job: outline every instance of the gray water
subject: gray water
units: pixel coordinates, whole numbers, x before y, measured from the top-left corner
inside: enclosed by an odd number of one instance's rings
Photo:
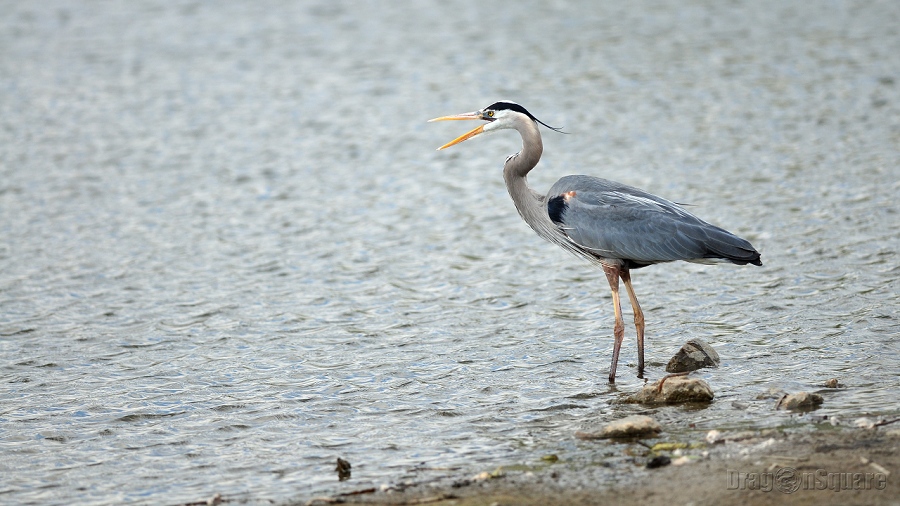
[[[174,503],[204,499],[217,492],[234,501],[281,501],[452,474],[467,476],[502,465],[533,465],[550,452],[565,462],[596,462],[619,453],[615,446],[577,441],[571,435],[587,420],[606,420],[643,409],[615,402],[638,388],[633,328],[628,324],[617,384],[607,384],[613,314],[603,273],[537,238],[518,217],[501,181],[502,162],[521,145],[514,131],[478,139],[438,153],[434,149],[474,125],[425,122],[431,117],[479,109],[501,98],[517,100],[548,124],[565,127],[569,136],[544,131],[545,157],[529,181],[542,191],[564,174],[585,173],[621,181],[693,206],[691,211],[750,240],[763,253],[764,268],[670,264],[635,271],[633,278],[648,320],[648,378],[659,378],[668,359],[687,338],[702,337],[719,350],[723,367],[701,372],[718,397],[707,409],[652,409],[670,436],[696,437],[709,429],[810,426],[899,413],[900,255],[900,5],[896,2],[409,2],[1,2],[0,27],[0,503]],[[826,391],[822,409],[802,415],[773,411],[769,389],[814,390],[834,376],[848,388]],[[333,465],[338,455],[353,463],[353,479],[339,484]]]

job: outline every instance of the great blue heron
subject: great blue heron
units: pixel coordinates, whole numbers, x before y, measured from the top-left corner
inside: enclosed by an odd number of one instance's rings
[[[676,204],[639,189],[609,180],[583,175],[566,176],[557,181],[544,197],[528,186],[526,176],[538,164],[543,148],[538,123],[553,130],[560,131],[542,122],[520,105],[510,101],[500,101],[478,111],[436,118],[429,121],[466,120],[481,120],[485,123],[438,148],[442,150],[481,134],[504,129],[516,129],[523,139],[523,150],[506,158],[503,174],[508,191],[521,217],[541,237],[602,267],[611,288],[615,314],[614,343],[608,381],[614,382],[619,353],[624,336],[624,328],[619,293],[619,278],[624,282],[632,306],[637,334],[638,360],[638,377],[643,377],[644,363],[644,317],[631,283],[630,270],[658,263],[680,260],[699,263],[729,262],[740,265],[751,264],[761,266],[760,253],[747,241],[723,229],[702,221]]]

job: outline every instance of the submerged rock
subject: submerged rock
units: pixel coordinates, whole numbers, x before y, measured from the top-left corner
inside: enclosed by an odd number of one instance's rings
[[[626,402],[645,404],[674,404],[696,402],[709,402],[713,400],[714,394],[708,383],[701,379],[691,378],[684,376],[670,376],[662,379],[657,382],[644,386],[640,392],[631,396]]]
[[[639,415],[634,415],[613,421],[602,426],[588,427],[576,431],[575,435],[580,439],[628,438],[643,437],[648,437],[653,436],[661,432],[661,426],[649,416]]]
[[[776,387],[768,387],[765,391],[758,394],[755,398],[756,400],[775,399],[780,399],[784,397],[786,393],[782,388]]]
[[[839,382],[837,378],[831,378],[824,383],[825,388],[840,388],[844,386]]]
[[[806,410],[815,409],[822,404],[824,400],[821,395],[807,392],[800,392],[792,394],[785,394],[776,404],[775,409]]]
[[[729,442],[729,443],[740,442],[753,442],[765,439],[781,438],[783,434],[777,430],[769,429],[759,430],[761,431],[748,430],[733,432],[720,432],[719,430],[713,429],[708,432],[705,437],[706,442],[711,445]]]
[[[701,368],[708,367],[717,368],[721,362],[718,353],[708,344],[703,340],[695,338],[688,340],[669,362],[666,367],[666,371],[670,373],[676,373],[693,371]]]

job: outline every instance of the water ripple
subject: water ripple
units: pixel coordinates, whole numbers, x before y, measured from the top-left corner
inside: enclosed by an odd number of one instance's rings
[[[628,323],[617,385],[605,383],[612,338],[612,300],[603,274],[539,240],[517,217],[499,174],[502,158],[519,144],[512,134],[434,154],[449,132],[423,123],[429,117],[479,106],[506,93],[578,134],[545,138],[546,156],[530,182],[542,189],[566,173],[593,173],[691,203],[699,215],[749,238],[763,253],[764,269],[673,264],[635,271],[634,283],[647,317],[648,378],[661,377],[667,360],[687,338],[702,337],[719,350],[723,367],[698,374],[714,386],[718,400],[705,408],[653,408],[668,433],[771,426],[897,413],[900,306],[896,169],[899,90],[886,70],[898,66],[895,4],[833,4],[831,11],[763,3],[713,11],[662,2],[652,17],[630,6],[586,2],[567,11],[545,2],[353,6],[281,2],[266,10],[243,4],[185,6],[138,0],[118,9],[50,2],[40,10],[18,3],[0,22],[0,124],[0,353],[0,440],[4,501],[26,504],[184,503],[223,493],[227,498],[277,502],[399,480],[421,480],[450,468],[468,476],[487,467],[534,462],[547,453],[594,462],[599,447],[571,436],[585,419],[605,420],[646,410],[616,401],[639,388],[633,330]],[[817,390],[827,402],[811,416],[773,412],[773,390]],[[340,484],[332,472],[336,455],[354,463],[353,481]],[[449,79],[447,69],[497,68],[512,61],[530,80],[505,72],[457,72]],[[504,19],[487,38],[471,19]],[[847,388],[825,391],[820,384],[836,376]],[[538,45],[521,33],[543,34]]]

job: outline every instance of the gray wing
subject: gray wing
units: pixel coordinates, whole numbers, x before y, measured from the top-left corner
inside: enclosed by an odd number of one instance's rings
[[[547,197],[548,214],[563,234],[578,247],[600,257],[630,261],[634,267],[677,260],[698,261],[724,260],[739,264],[753,263],[761,266],[760,256],[750,243],[723,229],[702,221],[676,204],[636,188],[603,179],[586,176],[566,176],[553,185]]]

